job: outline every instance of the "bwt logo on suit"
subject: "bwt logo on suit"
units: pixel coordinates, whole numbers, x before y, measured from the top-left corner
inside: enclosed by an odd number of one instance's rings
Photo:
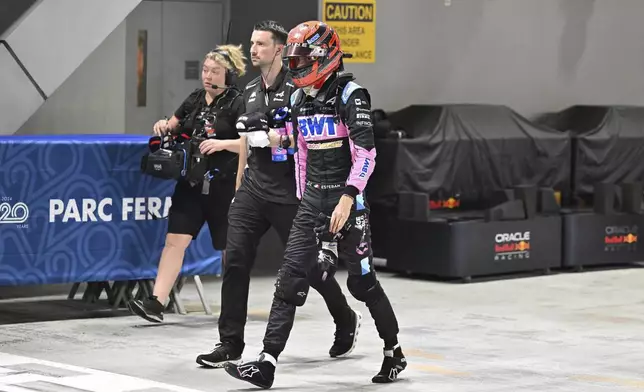
[[[115,205],[112,198],[106,198],[98,200],[92,199],[72,199],[65,201],[58,199],[51,199],[49,202],[49,223],[61,222],[63,223],[72,222],[109,222],[113,221],[115,214],[120,217],[120,221],[128,221],[132,220],[137,221],[157,219],[161,219],[167,217],[171,204],[171,197],[167,197],[163,199],[158,197],[139,197],[135,198],[123,198],[119,204]]]

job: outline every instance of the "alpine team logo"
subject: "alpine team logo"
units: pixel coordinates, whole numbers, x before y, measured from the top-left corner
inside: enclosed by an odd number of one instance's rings
[[[29,216],[29,209],[27,205],[22,202],[18,202],[12,205],[7,201],[0,203],[0,224],[21,224],[26,222]]]

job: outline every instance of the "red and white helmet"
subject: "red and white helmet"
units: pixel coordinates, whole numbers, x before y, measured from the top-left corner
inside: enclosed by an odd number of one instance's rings
[[[322,83],[326,78],[340,67],[343,54],[340,48],[340,40],[338,34],[331,26],[319,21],[308,21],[298,25],[289,32],[283,58],[288,60],[288,67],[294,83],[297,87],[315,86]]]

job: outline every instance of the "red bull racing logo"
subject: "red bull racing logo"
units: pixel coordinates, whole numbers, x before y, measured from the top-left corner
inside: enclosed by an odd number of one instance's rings
[[[635,224],[634,226],[606,226],[604,232],[604,251],[633,251],[637,249],[638,233],[638,228]]]
[[[430,210],[443,209],[452,209],[459,208],[460,206],[460,201],[459,199],[454,197],[450,197],[450,198],[443,200],[430,200],[429,202],[429,206]]]
[[[529,259],[531,246],[530,239],[530,231],[525,232],[505,233],[497,233],[495,236],[495,246],[494,244],[495,261],[506,260]]]

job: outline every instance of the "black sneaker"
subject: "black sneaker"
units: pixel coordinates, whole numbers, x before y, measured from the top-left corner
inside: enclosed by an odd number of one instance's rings
[[[202,366],[212,368],[222,368],[227,363],[232,363],[236,364],[240,362],[241,358],[241,350],[236,349],[233,345],[225,343],[218,343],[210,353],[200,355],[196,358],[196,362]]]
[[[407,364],[406,360],[399,345],[396,345],[393,350],[384,350],[384,361],[378,374],[372,378],[372,383],[390,383],[396,381],[398,374],[406,368]]]
[[[150,296],[152,297],[142,300],[132,300],[128,302],[128,306],[130,310],[133,314],[137,315],[148,321],[157,323],[161,323],[163,320],[163,312],[165,309],[164,305],[158,301],[156,296]]]
[[[333,344],[329,351],[329,355],[334,358],[346,357],[353,351],[356,345],[359,331],[361,325],[362,315],[359,311],[351,310],[352,314],[350,323],[343,326],[337,326],[335,334],[335,339]]]
[[[237,379],[248,382],[260,388],[269,389],[273,385],[276,366],[276,360],[271,356],[262,352],[257,360],[258,361],[248,362],[240,365],[226,364],[224,367],[228,374]]]

